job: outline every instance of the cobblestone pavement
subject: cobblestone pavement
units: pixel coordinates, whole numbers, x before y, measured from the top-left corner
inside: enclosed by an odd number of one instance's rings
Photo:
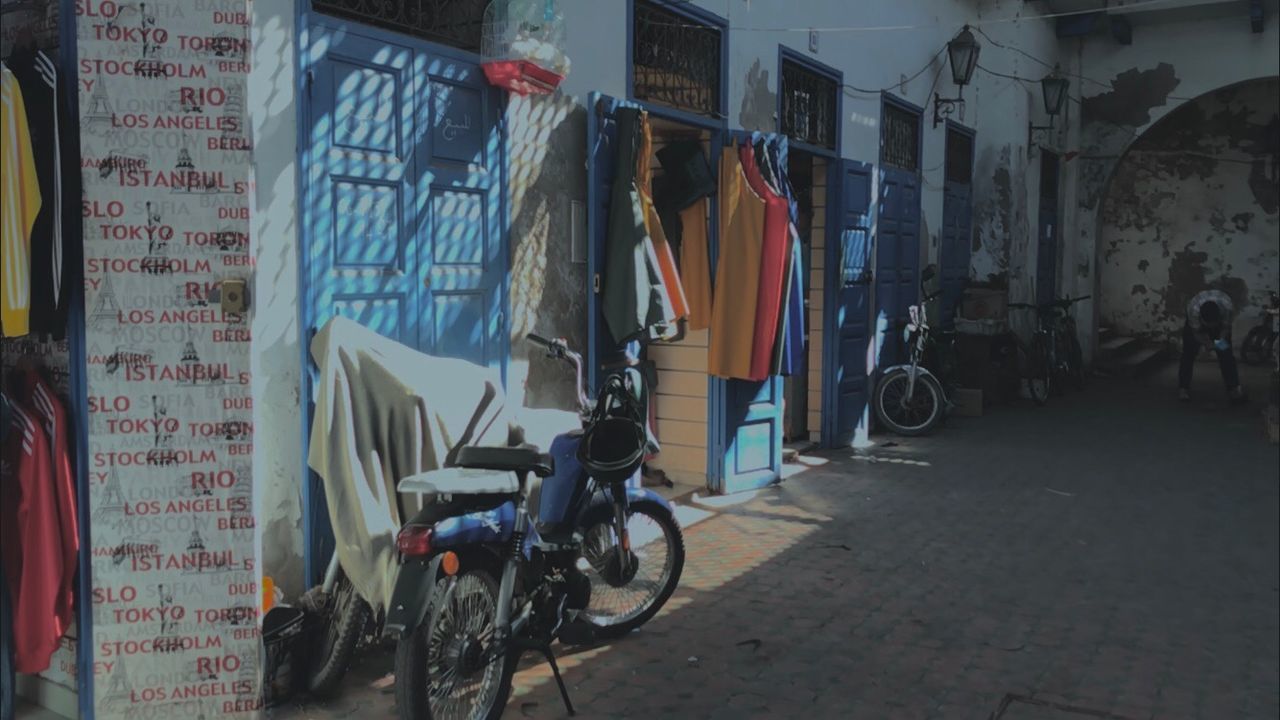
[[[688,558],[681,587],[663,613],[635,634],[611,645],[569,653],[560,660],[581,718],[949,718],[1070,720],[1074,718],[1274,718],[1280,715],[1280,535],[1278,529],[1280,453],[1265,441],[1257,407],[1229,408],[1209,383],[1190,407],[1174,402],[1167,378],[1145,384],[1096,382],[1086,393],[1053,400],[1045,409],[1019,404],[974,419],[956,418],[932,438],[881,445],[860,458],[848,451],[804,459],[810,469],[752,498],[688,505],[683,514],[714,508],[715,514],[685,528]],[[354,673],[344,697],[326,708],[308,704],[274,712],[273,718],[395,718],[393,696],[369,682],[390,670],[391,656],[376,652]],[[505,718],[566,718],[546,665],[521,670]]]

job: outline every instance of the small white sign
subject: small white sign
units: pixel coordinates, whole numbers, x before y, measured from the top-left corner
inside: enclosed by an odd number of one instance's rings
[[[819,41],[819,34],[817,30],[809,29],[809,52],[818,53]]]

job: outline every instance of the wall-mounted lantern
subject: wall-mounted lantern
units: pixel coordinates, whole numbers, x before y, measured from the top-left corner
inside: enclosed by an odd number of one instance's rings
[[[944,119],[959,109],[962,119],[964,106],[963,87],[970,82],[978,60],[980,46],[967,25],[946,45],[953,81],[959,89],[957,98],[943,98],[935,92],[933,127],[937,127]]]
[[[1054,118],[1059,114],[1066,99],[1069,86],[1069,80],[1061,75],[1059,66],[1055,65],[1053,72],[1041,79],[1041,86],[1044,109],[1049,118],[1049,125],[1037,126],[1030,121],[1028,127],[1028,147],[1036,144],[1036,133],[1054,130]],[[1041,135],[1042,139],[1046,135]]]

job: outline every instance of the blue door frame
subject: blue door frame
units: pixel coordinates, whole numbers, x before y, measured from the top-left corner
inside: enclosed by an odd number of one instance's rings
[[[407,90],[398,83],[434,82],[455,84],[446,77],[435,77],[437,60],[475,66],[481,61],[477,56],[407,35],[315,12],[308,2],[299,2],[297,19],[297,80],[298,114],[297,179],[300,190],[299,299],[300,355],[304,410],[299,421],[302,440],[302,490],[305,585],[313,586],[324,571],[333,542],[322,487],[307,465],[312,407],[314,366],[310,356],[310,343],[321,310],[316,303],[319,289],[310,250],[317,231],[312,221],[314,160],[310,135],[319,100],[312,85],[325,52],[311,53],[318,42],[344,39],[409,49],[414,56],[427,55],[431,63],[413,63],[410,72],[400,74],[394,92],[401,99]],[[453,301],[454,296],[476,295],[456,278],[441,277],[437,270],[481,262],[485,278],[498,273],[491,292],[495,297],[483,308],[481,324],[489,329],[484,340],[505,384],[510,351],[508,214],[505,180],[508,176],[506,149],[505,105],[500,93],[484,84],[481,90],[480,113],[493,112],[492,138],[483,151],[496,153],[493,162],[499,176],[491,180],[496,208],[481,211],[483,228],[481,258],[439,256],[439,247],[431,245],[432,261],[424,266],[417,258],[397,257],[412,284],[422,283],[435,305]],[[415,104],[408,111],[414,128],[410,137],[393,138],[391,144],[408,153],[405,163],[427,163],[408,181],[409,199],[421,203],[436,195],[485,194],[454,177],[457,172],[445,166],[450,159],[446,152],[424,157],[423,144],[436,146],[434,115],[438,108],[420,108],[418,94],[409,89],[407,102]],[[458,221],[443,229],[440,218],[419,206],[407,211],[415,224],[400,231],[432,240],[448,232],[468,234]],[[427,337],[439,347],[434,327],[421,329],[420,337]],[[360,300],[367,291],[349,288],[346,298]],[[428,165],[432,166],[428,187],[418,187]],[[427,229],[417,226],[427,217],[436,224]],[[484,249],[491,236],[497,248]],[[354,264],[367,264],[368,258],[354,258]],[[459,198],[456,203],[460,215],[465,203]],[[440,149],[453,140],[441,137]],[[384,177],[374,184],[386,184]],[[444,354],[458,354],[450,348]],[[411,347],[416,343],[405,337]],[[433,160],[447,161],[430,165]]]
[[[885,107],[892,107],[915,116],[917,124],[916,169],[902,169],[888,166],[884,159],[883,132],[881,136],[881,156],[875,246],[875,316],[878,349],[876,367],[880,368],[900,362],[903,354],[901,346],[901,329],[908,320],[908,307],[916,302],[919,290],[920,254],[919,234],[921,209],[920,186],[920,169],[922,154],[922,108],[885,92],[882,107],[882,126]]]
[[[859,428],[864,428],[868,396],[866,347],[869,336],[870,308],[870,279],[872,252],[870,197],[872,186],[872,165],[842,158],[843,92],[837,92],[835,148],[825,148],[789,139],[790,150],[827,158],[826,240],[824,256],[823,315],[823,351],[820,441],[823,447],[847,446]],[[777,65],[777,76],[781,84],[783,61],[793,62],[843,87],[843,72],[780,44]],[[780,90],[776,110],[780,132],[783,98]]]

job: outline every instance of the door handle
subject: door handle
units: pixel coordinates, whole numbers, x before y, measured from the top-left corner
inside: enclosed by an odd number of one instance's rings
[[[432,284],[430,276],[428,276],[423,279],[423,288],[430,289]]]

